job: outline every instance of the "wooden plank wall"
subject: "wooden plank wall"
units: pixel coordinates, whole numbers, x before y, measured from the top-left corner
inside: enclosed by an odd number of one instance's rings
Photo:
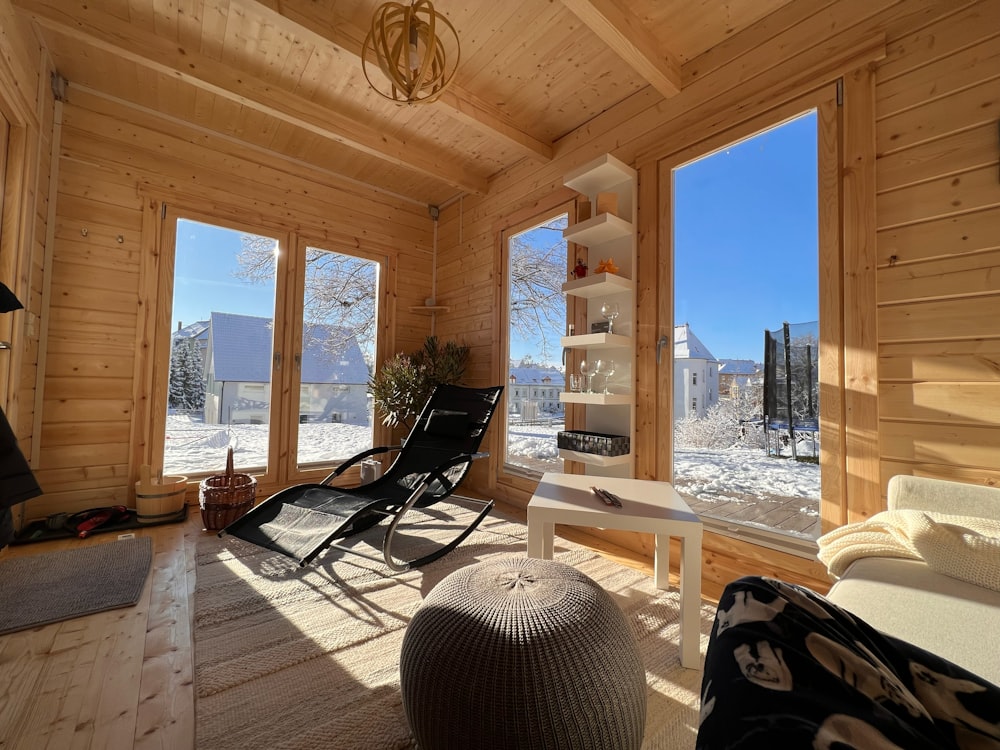
[[[878,71],[876,92],[877,160],[879,391],[882,483],[895,474],[913,474],[1000,486],[1000,131],[1000,2],[982,2],[892,41]]]
[[[442,315],[437,328],[445,336],[474,331],[477,338],[476,358],[492,357],[488,375],[495,379],[505,370],[498,356],[500,291],[499,232],[511,218],[546,203],[562,186],[563,173],[607,151],[634,165],[674,151],[707,134],[736,124],[805,90],[862,69],[881,57],[886,43],[893,52],[883,67],[876,62],[878,157],[878,199],[861,206],[858,220],[878,229],[878,345],[883,370],[890,354],[913,360],[914,353],[886,343],[886,330],[910,324],[908,329],[961,348],[948,361],[972,381],[993,378],[993,392],[984,383],[964,385],[966,398],[982,398],[982,407],[997,406],[995,353],[999,344],[980,341],[989,332],[996,336],[1000,315],[987,322],[987,309],[997,310],[996,278],[991,292],[971,269],[963,275],[938,247],[928,247],[925,226],[909,234],[911,243],[918,234],[926,256],[921,276],[941,278],[946,267],[954,293],[946,300],[911,302],[890,312],[885,303],[888,232],[919,219],[925,196],[936,189],[939,212],[970,214],[972,205],[946,211],[945,205],[978,189],[977,206],[996,205],[996,84],[971,84],[998,70],[988,49],[967,50],[973,37],[985,38],[999,25],[983,18],[996,16],[997,2],[960,3],[937,0],[816,2],[800,0],[771,15],[684,66],[684,91],[668,101],[645,89],[558,141],[551,164],[523,163],[493,178],[488,196],[466,198],[446,208],[441,220],[442,249],[439,290],[462,315]],[[719,583],[747,573],[761,572],[823,586],[827,578],[817,563],[709,534],[705,546],[705,577]],[[888,203],[883,187],[889,150],[928,149],[919,161],[944,165],[975,124],[984,128],[992,116],[991,146],[985,129],[980,133],[978,159],[973,157],[959,189],[949,184],[956,177],[948,166],[947,177],[935,183],[913,166],[919,151],[901,152],[893,168],[912,192],[899,198],[899,217],[887,223]],[[912,455],[930,454],[936,441],[950,441],[949,458],[976,453],[979,467],[1000,450],[1000,430],[969,422],[947,436],[929,424],[927,443],[909,448]],[[926,82],[917,99],[935,97],[935,81],[955,89],[954,101],[929,101],[891,131],[883,110],[889,80],[909,74]],[[868,485],[887,470],[887,447],[900,444],[915,424],[887,421],[886,409],[898,413],[894,396],[880,386],[878,395],[887,398],[879,428],[882,453],[872,449],[859,456]],[[657,265],[641,256],[656,244],[647,234],[657,231],[658,207],[643,204],[657,193],[640,183],[640,268]],[[994,214],[977,216],[980,271],[996,259],[998,225]],[[522,486],[497,482],[493,472],[477,489],[523,507],[530,495]],[[938,30],[953,29],[960,55],[942,55]],[[943,136],[941,131],[955,131],[954,141],[937,152],[927,142]],[[616,540],[650,555],[647,536]],[[936,225],[937,230],[960,236],[958,224]],[[954,128],[946,126],[959,103],[969,115],[956,114]],[[866,326],[876,319],[876,310],[863,310]],[[979,420],[997,420],[984,408],[977,411]],[[977,72],[965,72],[971,59],[981,60]],[[495,430],[490,448],[495,455],[500,451]],[[993,352],[993,365],[982,362],[983,354]],[[640,342],[639,356],[653,356]],[[911,82],[899,81],[900,97]],[[872,512],[866,496],[861,512]],[[929,206],[927,219],[940,220]],[[492,289],[492,305],[483,297]],[[908,281],[911,296],[917,281]]]
[[[48,219],[48,189],[54,104],[49,85],[50,64],[29,26],[15,13],[7,0],[0,0],[0,45],[5,51],[0,63],[0,109],[12,127],[12,143],[18,152],[16,173],[9,161],[4,188],[4,227],[11,232],[4,238],[0,266],[4,280],[17,294],[25,309],[4,316],[1,338],[12,341],[12,349],[0,354],[0,401],[19,441],[20,448],[33,466],[37,466],[37,442],[34,432],[35,382],[40,352],[41,318],[44,277],[43,268]],[[25,505],[21,504],[13,508],[15,524],[20,524]]]
[[[390,278],[390,310],[386,335],[388,351],[417,349],[429,331],[430,317],[409,312],[429,294],[433,226],[426,207],[339,181],[333,176],[286,161],[269,152],[252,150],[106,98],[70,83],[62,117],[56,212],[49,279],[51,287],[44,379],[38,477],[46,495],[28,502],[28,518],[116,503],[129,504],[141,457],[132,426],[148,424],[143,395],[149,393],[149,383],[138,382],[149,353],[143,305],[157,302],[145,299],[146,290],[155,290],[155,280],[142,277],[156,263],[143,263],[143,253],[158,248],[159,222],[143,220],[150,201],[192,206],[222,217],[305,234],[334,246],[371,248],[393,258],[403,285]],[[278,488],[261,486],[259,492],[268,494]]]

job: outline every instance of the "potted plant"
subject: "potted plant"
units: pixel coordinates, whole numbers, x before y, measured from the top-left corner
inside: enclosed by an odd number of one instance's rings
[[[421,410],[437,385],[458,383],[464,373],[469,353],[469,347],[448,341],[442,345],[435,336],[429,336],[425,341],[423,348],[411,354],[398,353],[389,358],[369,382],[369,390],[372,395],[376,410],[382,414],[382,424],[394,428],[401,425],[409,432]]]

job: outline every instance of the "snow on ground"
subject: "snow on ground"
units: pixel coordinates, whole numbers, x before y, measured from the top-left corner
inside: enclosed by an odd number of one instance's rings
[[[761,449],[734,448],[729,450],[677,450],[675,456],[675,483],[688,495],[707,501],[749,496],[763,498],[777,495],[817,500],[820,496],[819,465],[770,456]],[[235,464],[242,469],[264,467],[268,436],[268,425],[207,425],[186,416],[172,415],[168,417],[165,459],[165,473],[222,473],[225,468],[227,446],[233,445]],[[300,464],[319,462],[335,463],[370,447],[371,433],[370,427],[328,423],[308,423],[299,425],[300,434],[298,460]],[[555,437],[562,424],[510,426],[512,455],[530,457],[534,466],[540,461],[551,463],[551,470],[561,471]]]

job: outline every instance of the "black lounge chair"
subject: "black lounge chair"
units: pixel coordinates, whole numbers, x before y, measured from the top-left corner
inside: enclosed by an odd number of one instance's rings
[[[383,558],[391,569],[398,572],[426,564],[450,552],[472,532],[492,509],[494,502],[455,495],[464,504],[478,508],[478,514],[453,540],[414,560],[398,561],[392,554],[393,539],[403,517],[414,507],[424,508],[451,496],[469,471],[473,461],[489,455],[478,451],[504,387],[477,389],[446,385],[436,387],[402,446],[371,448],[348,459],[320,483],[297,485],[278,492],[220,531],[219,536],[229,534],[295,559],[304,567],[328,546],[363,554],[333,542],[368,529],[387,518],[391,519],[383,540]],[[381,478],[356,487],[334,487],[330,484],[352,466],[369,457],[398,450],[398,454]]]

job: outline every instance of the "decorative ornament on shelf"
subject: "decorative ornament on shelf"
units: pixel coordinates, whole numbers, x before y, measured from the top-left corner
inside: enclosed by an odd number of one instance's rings
[[[379,95],[396,102],[409,104],[432,102],[442,94],[451,82],[458,67],[460,48],[457,34],[451,23],[435,10],[430,0],[413,0],[408,6],[397,2],[388,2],[376,9],[370,30],[364,41],[362,51],[362,66],[366,80]],[[378,68],[387,80],[376,83],[369,74],[369,64]],[[446,40],[449,48],[454,47],[454,53],[446,52]]]
[[[588,268],[587,264],[583,260],[578,258],[575,266],[572,271],[573,278],[579,279],[587,276]]]
[[[606,273],[617,274],[620,268],[615,264],[614,259],[609,257],[607,260],[601,259],[595,270],[595,273]]]

